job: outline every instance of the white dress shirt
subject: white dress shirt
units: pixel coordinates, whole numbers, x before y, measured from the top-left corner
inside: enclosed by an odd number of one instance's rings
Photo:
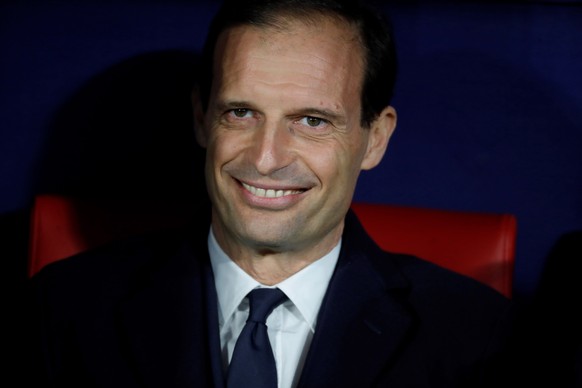
[[[274,309],[267,319],[268,333],[276,362],[279,388],[290,388],[297,385],[315,328],[319,309],[338,259],[341,244],[341,240],[329,253],[275,286],[283,291],[289,299]],[[226,372],[238,337],[248,317],[249,304],[246,295],[255,287],[266,287],[255,280],[245,272],[228,257],[218,244],[211,229],[208,238],[208,246],[212,268],[214,273],[218,302],[219,325],[223,370]]]

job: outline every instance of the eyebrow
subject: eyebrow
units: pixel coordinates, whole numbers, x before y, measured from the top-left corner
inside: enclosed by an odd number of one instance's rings
[[[245,108],[254,109],[254,104],[248,101],[218,101],[216,105],[219,110],[224,110],[240,108]]]

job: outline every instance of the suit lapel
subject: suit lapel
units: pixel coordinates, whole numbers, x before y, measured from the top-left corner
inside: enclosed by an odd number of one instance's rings
[[[128,339],[127,346],[128,358],[134,362],[138,374],[145,386],[156,387],[178,387],[213,386],[209,346],[206,293],[206,274],[210,267],[204,253],[204,260],[200,260],[195,257],[191,243],[186,243],[177,253],[148,278],[147,285],[124,305],[122,313],[122,325]],[[206,246],[196,248],[196,252],[206,252]],[[218,338],[217,326],[215,326],[216,335],[209,338]],[[216,314],[216,306],[209,310]]]
[[[388,258],[382,257],[383,275],[370,263],[370,256],[382,254],[361,230],[356,230],[360,225],[351,225],[346,231],[339,260],[321,308],[315,333],[303,371],[299,387],[342,387],[371,386],[378,375],[396,355],[413,323],[412,317],[406,310],[406,304],[402,297],[406,295],[407,283],[401,276],[399,271]]]

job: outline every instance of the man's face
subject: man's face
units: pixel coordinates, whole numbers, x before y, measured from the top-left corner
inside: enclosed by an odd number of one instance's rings
[[[264,253],[297,252],[316,258],[326,253],[339,241],[343,227],[343,219],[350,204],[360,170],[374,167],[382,157],[387,139],[371,139],[371,130],[360,127],[360,100],[363,71],[362,50],[351,27],[323,17],[317,26],[292,21],[285,31],[249,26],[236,27],[223,33],[218,41],[214,62],[214,77],[207,111],[198,116],[197,139],[207,150],[206,173],[208,190],[213,203],[213,229],[222,247],[232,256],[247,248]]]

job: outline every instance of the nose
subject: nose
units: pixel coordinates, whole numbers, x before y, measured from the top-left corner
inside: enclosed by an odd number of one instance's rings
[[[256,131],[253,138],[252,155],[251,157],[258,172],[264,175],[268,175],[276,171],[284,168],[291,164],[293,155],[292,148],[293,135],[285,123],[281,122],[274,123],[265,121]]]

